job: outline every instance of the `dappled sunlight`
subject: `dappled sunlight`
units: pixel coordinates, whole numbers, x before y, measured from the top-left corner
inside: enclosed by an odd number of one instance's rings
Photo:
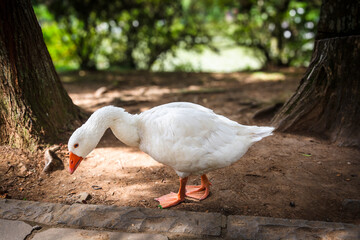
[[[224,80],[229,81],[229,80],[236,81],[242,83],[250,83],[265,82],[269,82],[284,81],[291,77],[291,72],[263,72],[259,71],[257,72],[238,72],[225,74],[219,73],[213,73],[212,76],[218,81]]]
[[[249,74],[251,75],[245,78],[245,82],[249,83],[252,82],[258,82],[275,81],[283,81],[287,78],[286,77],[283,73],[276,73],[260,72],[256,72],[251,74]]]
[[[155,106],[166,103],[183,101],[196,103],[212,109],[216,112],[242,124],[256,124],[252,118],[257,111],[263,108],[270,107],[276,104],[283,103],[293,94],[304,69],[287,68],[277,72],[245,72],[223,73],[160,73],[138,72],[126,73],[104,72],[102,78],[100,72],[95,73],[87,72],[86,76],[93,80],[89,84],[83,81],[75,82],[69,84],[63,83],[74,103],[89,112],[93,112],[98,109],[104,106],[111,105],[121,107],[130,113],[135,114],[145,111]],[[118,142],[116,139],[112,142]]]
[[[110,73],[104,72],[104,76],[111,75],[111,80],[104,79],[98,72],[93,76],[91,72],[86,75],[94,81],[90,84],[80,81],[78,86],[65,83],[65,87],[68,91],[70,96],[75,104],[91,112],[103,106],[112,105],[123,107],[133,113],[136,113],[153,107],[155,102],[160,103],[179,101],[187,101],[202,104],[212,108],[217,108],[214,106],[208,105],[209,97],[225,97],[229,100],[237,98],[242,102],[259,102],[269,104],[276,102],[284,102],[287,98],[291,96],[292,92],[288,90],[288,86],[295,86],[293,81],[298,81],[303,71],[302,69],[295,71],[292,69],[280,72],[260,72],[212,73],[133,73],[129,74],[123,73]],[[262,89],[261,94],[257,89]],[[102,87],[104,91],[99,93]],[[272,90],[276,88],[276,94]],[[143,104],[139,108],[137,104]]]
[[[92,110],[91,109],[87,109],[86,106],[91,106],[93,104],[94,100],[94,94],[92,93],[69,93],[69,95],[73,100],[74,104],[84,108],[88,110]]]
[[[167,87],[153,86],[146,86],[144,87],[137,87],[133,89],[125,90],[121,91],[121,95],[120,97],[124,100],[145,100],[149,101],[151,100],[155,100],[159,98],[165,94],[169,94],[173,92],[172,90]],[[138,99],[133,99],[136,97]]]
[[[148,196],[152,196],[154,198],[158,197],[152,190],[151,188],[141,182],[127,186],[123,186],[122,188],[116,188],[112,190],[114,198],[115,199],[127,202],[132,199],[142,198],[140,201],[140,203],[144,201]],[[131,178],[130,176],[130,180],[131,182]]]
[[[100,98],[95,96],[96,88],[93,93],[69,93],[70,96],[73,100],[75,104],[84,108],[91,111],[95,111],[97,109],[102,106],[109,105],[118,105],[124,102],[128,102],[133,101],[137,102],[146,101],[152,101],[160,99],[163,95],[172,93],[177,92],[170,89],[166,87],[152,86],[147,86],[145,87],[138,87],[130,89],[126,89],[121,91],[110,91],[107,93],[102,95]]]
[[[92,169],[93,168],[100,170],[110,171],[123,170],[129,167],[149,167],[162,166],[161,164],[155,161],[148,155],[137,149],[126,147],[106,147],[104,148],[96,148],[87,158],[88,167]],[[111,165],[111,168],[108,166]]]

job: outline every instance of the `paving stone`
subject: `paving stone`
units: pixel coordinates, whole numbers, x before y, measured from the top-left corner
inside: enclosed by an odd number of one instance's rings
[[[276,239],[332,239],[351,240],[360,239],[360,225],[313,221],[241,216],[225,216],[218,213],[208,213],[177,211],[160,209],[154,209],[80,204],[68,205],[4,199],[0,199],[0,218],[16,220],[30,221],[47,225],[52,227],[95,228],[111,230],[110,235],[117,232],[129,232],[153,234],[161,234],[185,239],[186,236],[195,237],[203,239],[212,239],[224,237],[228,239],[265,239],[269,240]],[[59,234],[64,237],[88,234],[85,230],[66,229],[60,231],[76,231],[69,234]],[[108,232],[89,232],[100,235],[99,239],[108,239],[100,237]],[[43,239],[41,234],[49,230],[34,234],[39,239]],[[50,230],[49,234],[56,230]],[[115,237],[119,239],[120,235]],[[52,239],[61,239],[57,237]],[[27,234],[31,232],[31,228]]]
[[[218,213],[187,212],[162,209],[153,209],[126,207],[109,206],[99,205],[87,205],[79,204],[67,205],[52,203],[43,203],[28,201],[12,200],[6,199],[0,201],[0,218],[26,220],[49,225],[56,224],[62,224],[68,226],[92,227],[119,230],[127,232],[153,232],[176,233],[195,235],[221,236],[222,215]]]
[[[23,240],[25,237],[31,233],[33,228],[28,224],[21,221],[16,221],[0,219],[0,240]]]
[[[36,233],[32,240],[55,240],[53,239],[62,240],[85,240],[83,239],[90,240],[116,240],[120,239],[135,240],[165,240],[169,239],[166,236],[159,234],[131,233],[115,232],[104,231],[84,230],[79,229],[59,228],[52,228],[42,232]]]
[[[268,240],[277,239],[291,239],[295,240],[305,239],[309,240],[316,239],[332,239],[351,240],[360,239],[360,226],[357,225],[338,223],[323,222],[300,220],[283,219],[260,217],[236,216],[228,216],[227,229],[226,237],[229,239],[256,239],[260,240],[264,239]]]

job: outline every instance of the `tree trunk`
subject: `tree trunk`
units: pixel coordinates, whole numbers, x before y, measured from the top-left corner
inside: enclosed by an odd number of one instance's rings
[[[315,134],[329,139],[343,146],[353,146],[360,147],[360,73],[359,69],[360,57],[360,37],[359,33],[360,21],[360,6],[359,1],[347,1],[333,0],[331,1],[323,1],[317,37],[311,63],[302,79],[296,92],[289,100],[274,118],[273,122],[279,131],[294,132],[298,132],[308,134]]]
[[[56,72],[49,54],[43,39],[41,30],[31,5],[30,0],[5,0],[0,2],[0,144],[6,143],[18,147],[33,147],[41,141],[57,141],[59,133],[71,126],[73,122],[80,119],[80,111],[72,102],[63,87]]]

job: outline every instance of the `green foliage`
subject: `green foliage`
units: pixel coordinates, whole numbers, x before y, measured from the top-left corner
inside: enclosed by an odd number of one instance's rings
[[[259,0],[243,0],[235,5],[229,5],[227,11],[227,17],[230,26],[226,34],[240,45],[256,48],[260,50],[264,56],[264,64],[280,66],[297,65],[303,65],[309,60],[312,51],[316,28],[319,16],[320,1],[281,0],[271,0],[267,1]]]
[[[79,66],[78,61],[76,61],[76,55],[73,53],[76,52],[76,46],[69,38],[67,34],[64,34],[64,30],[60,29],[53,16],[47,9],[44,5],[39,5],[34,7],[34,10],[39,20],[42,29],[44,40],[50,53],[55,65],[56,69],[60,70],[66,70],[77,69]]]
[[[304,65],[310,58],[320,6],[319,0],[312,1],[288,0],[241,0],[236,2],[228,0],[201,0],[197,1],[187,0],[176,1],[172,0],[115,0],[110,2],[90,0],[37,0],[33,3],[43,31],[44,38],[57,69],[71,69],[75,68],[86,69],[108,68],[117,69],[150,69],[154,64],[159,66],[170,55],[175,56],[179,51],[188,50],[200,52],[207,48],[219,52],[218,43],[214,43],[213,39],[228,39],[223,42],[231,42],[232,48],[236,45],[248,47],[255,50],[264,65]],[[195,68],[186,64],[174,69],[185,69],[190,70]]]
[[[40,0],[36,3],[39,4],[44,3],[49,11],[53,16],[62,35],[61,40],[67,46],[72,45],[76,47],[72,51],[74,60],[78,63],[81,69],[96,69],[96,56],[100,48],[103,39],[108,36],[108,31],[103,31],[101,28],[102,24],[111,18],[111,14],[122,7],[117,5],[110,5],[103,1],[99,1],[89,0],[85,1],[79,0]]]
[[[52,29],[42,23],[46,42],[50,48],[51,55],[57,60],[56,44],[46,36],[53,36],[60,40],[67,48],[72,50],[72,57],[77,63],[81,69],[90,69],[111,67],[144,68],[149,69],[156,60],[165,52],[174,51],[180,44],[188,48],[209,42],[210,36],[206,35],[205,25],[203,23],[203,17],[195,17],[198,6],[195,1],[183,6],[182,1],[165,0],[167,1],[149,0],[126,1],[115,0],[109,3],[103,1],[61,0],[39,0],[34,3],[38,9],[37,13],[43,23],[52,20],[56,21],[57,28]],[[44,3],[51,14],[39,11],[44,8]],[[56,37],[59,32],[61,37]],[[52,21],[51,24],[56,24]]]

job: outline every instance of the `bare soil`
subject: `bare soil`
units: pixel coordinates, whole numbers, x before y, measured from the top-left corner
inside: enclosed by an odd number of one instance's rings
[[[236,163],[229,167],[210,172],[208,176],[212,184],[210,197],[200,202],[190,199],[172,208],[178,210],[219,212],[228,215],[232,214],[346,222],[360,224],[359,212],[346,210],[342,204],[345,199],[360,199],[360,153],[358,149],[339,147],[323,139],[307,136],[282,133],[275,134],[253,145],[245,156]],[[159,205],[153,198],[178,190],[178,176],[171,168],[160,164],[138,149],[125,146],[108,131],[98,146],[82,163],[72,176],[67,171],[68,165],[66,143],[71,131],[59,137],[61,148],[57,153],[64,164],[64,169],[47,174],[43,173],[44,163],[44,148],[33,153],[0,145],[0,197],[71,204],[77,201],[81,193],[85,192],[90,194],[92,198],[82,203],[155,208]],[[265,114],[254,121],[253,115],[260,110],[285,101],[295,91],[304,69],[284,69],[276,73],[233,73],[229,74],[211,73],[149,73],[145,72],[127,73],[100,72],[96,73],[79,72],[60,75],[73,102],[89,113],[105,105],[114,105],[122,107],[131,113],[137,113],[158,105],[175,101],[187,101],[197,103],[212,109],[217,113],[243,124],[254,125],[269,125],[273,113]],[[189,184],[199,184],[201,179],[197,176],[190,177]]]

